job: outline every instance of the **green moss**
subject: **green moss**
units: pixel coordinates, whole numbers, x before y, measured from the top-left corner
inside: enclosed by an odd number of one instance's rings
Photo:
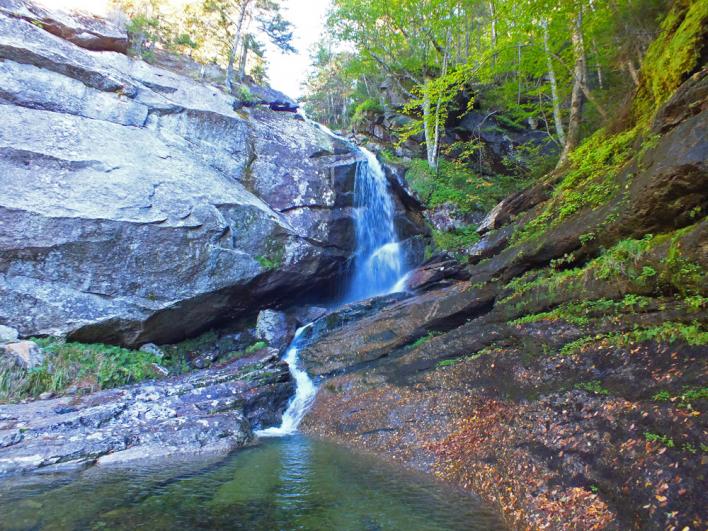
[[[558,225],[571,216],[587,208],[595,208],[605,203],[619,191],[618,175],[634,154],[633,146],[642,131],[638,126],[630,130],[609,136],[602,128],[583,142],[581,146],[570,155],[570,168],[564,177],[555,188],[552,196],[538,216],[516,231],[512,237],[512,244],[538,237],[548,229]]]
[[[648,49],[642,64],[642,79],[634,105],[634,112],[636,120],[647,122],[652,118],[658,108],[667,100],[693,70],[700,66],[702,48],[705,42],[706,24],[708,17],[708,3],[702,0],[677,0],[661,26],[661,33]]]
[[[248,354],[252,353],[265,348],[268,347],[268,343],[265,341],[257,341],[251,345],[246,348],[245,352]]]
[[[269,256],[259,255],[255,257],[256,261],[266,270],[272,270],[280,268],[283,264],[285,249],[282,247],[280,247],[271,252]]]
[[[593,381],[577,383],[575,386],[576,389],[583,390],[594,394],[601,395],[609,395],[609,390],[603,387],[598,379]]]
[[[411,342],[410,348],[413,349],[417,348],[428,342],[428,341],[437,336],[441,334],[437,332],[430,332],[423,336],[422,336],[416,340],[412,343]]]
[[[463,358],[456,358],[454,359],[450,359],[439,361],[435,366],[440,368],[443,367],[453,366],[460,362]]]

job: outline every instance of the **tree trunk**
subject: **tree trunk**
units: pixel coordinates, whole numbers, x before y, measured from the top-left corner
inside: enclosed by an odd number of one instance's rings
[[[582,115],[585,96],[583,89],[585,85],[586,67],[586,62],[582,32],[582,11],[579,12],[573,25],[572,36],[572,43],[575,56],[574,79],[571,97],[571,103],[570,114],[565,144],[558,163],[559,167],[567,162],[569,154],[578,146],[580,138],[580,129],[582,121]]]
[[[435,151],[434,142],[433,138],[434,134],[432,124],[430,95],[427,86],[424,91],[422,110],[423,110],[423,123],[424,137],[426,148],[426,152],[428,164],[432,168],[436,168]],[[426,80],[426,85],[430,84],[430,80]]]
[[[489,2],[489,6],[491,19],[491,37],[493,53],[492,59],[494,68],[496,66],[496,59],[497,55],[496,50],[497,39],[496,24],[496,14],[494,1],[493,0]]]
[[[635,86],[636,87],[638,87],[640,83],[638,73],[631,59],[628,59],[625,64]]]
[[[241,36],[243,25],[251,0],[242,0],[241,10],[240,8],[239,18],[231,47],[229,51],[228,62],[225,81],[226,87],[230,94],[233,90],[233,79],[235,58],[240,46]]]
[[[565,133],[561,115],[560,100],[558,94],[557,80],[550,50],[548,26],[547,20],[542,20],[544,47],[546,55],[548,72],[551,90],[554,123],[558,140],[561,145],[565,145]]]
[[[244,39],[242,46],[242,52],[239,65],[239,82],[242,82],[245,76],[245,72],[247,60],[248,52],[247,39]]]
[[[521,99],[521,87],[522,83],[521,66],[521,46],[519,43],[517,46],[517,105],[520,105]]]

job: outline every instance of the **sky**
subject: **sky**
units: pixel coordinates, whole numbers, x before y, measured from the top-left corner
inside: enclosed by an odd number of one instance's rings
[[[329,0],[283,0],[284,11],[283,15],[294,24],[294,35],[293,44],[297,50],[297,54],[283,54],[272,46],[267,46],[267,56],[269,63],[268,75],[271,86],[291,97],[297,99],[302,93],[301,84],[305,79],[309,65],[309,51],[312,45],[319,39],[323,32],[325,15],[329,4]],[[79,9],[99,14],[106,14],[108,7],[108,0],[40,0],[44,5],[69,9]],[[183,2],[186,0],[172,0],[176,2]]]
[[[304,81],[309,65],[309,49],[322,36],[325,16],[330,0],[284,0],[285,9],[284,16],[294,24],[294,45],[297,50],[297,54],[283,54],[269,47],[268,52],[269,69],[268,74],[271,86],[293,98],[299,97],[302,92],[300,85]]]

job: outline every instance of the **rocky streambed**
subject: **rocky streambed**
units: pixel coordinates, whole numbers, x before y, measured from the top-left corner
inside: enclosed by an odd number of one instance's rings
[[[79,396],[73,396],[0,406],[0,474],[13,474],[38,470],[51,471],[102,464],[171,459],[181,455],[193,457],[200,454],[224,454],[254,441],[253,429],[277,424],[294,389],[286,363],[279,360],[277,350],[265,349],[248,356],[190,374]]]

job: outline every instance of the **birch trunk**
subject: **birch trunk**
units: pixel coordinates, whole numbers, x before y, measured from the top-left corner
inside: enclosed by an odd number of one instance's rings
[[[586,71],[586,62],[582,32],[582,11],[580,11],[573,26],[572,35],[572,43],[575,56],[574,79],[571,97],[571,101],[570,114],[565,144],[558,163],[559,167],[567,162],[569,154],[578,146],[580,138],[580,129],[582,121],[582,114],[585,97],[584,91]]]
[[[226,87],[230,94],[233,90],[234,62],[240,45],[242,29],[251,0],[242,0],[242,2],[237,25],[235,33],[231,47],[229,51],[228,62],[225,81]]]
[[[548,26],[547,20],[542,20],[544,47],[546,55],[548,72],[551,90],[554,124],[560,145],[565,145],[565,133],[561,115],[560,100],[558,94],[557,80],[550,50]]]

